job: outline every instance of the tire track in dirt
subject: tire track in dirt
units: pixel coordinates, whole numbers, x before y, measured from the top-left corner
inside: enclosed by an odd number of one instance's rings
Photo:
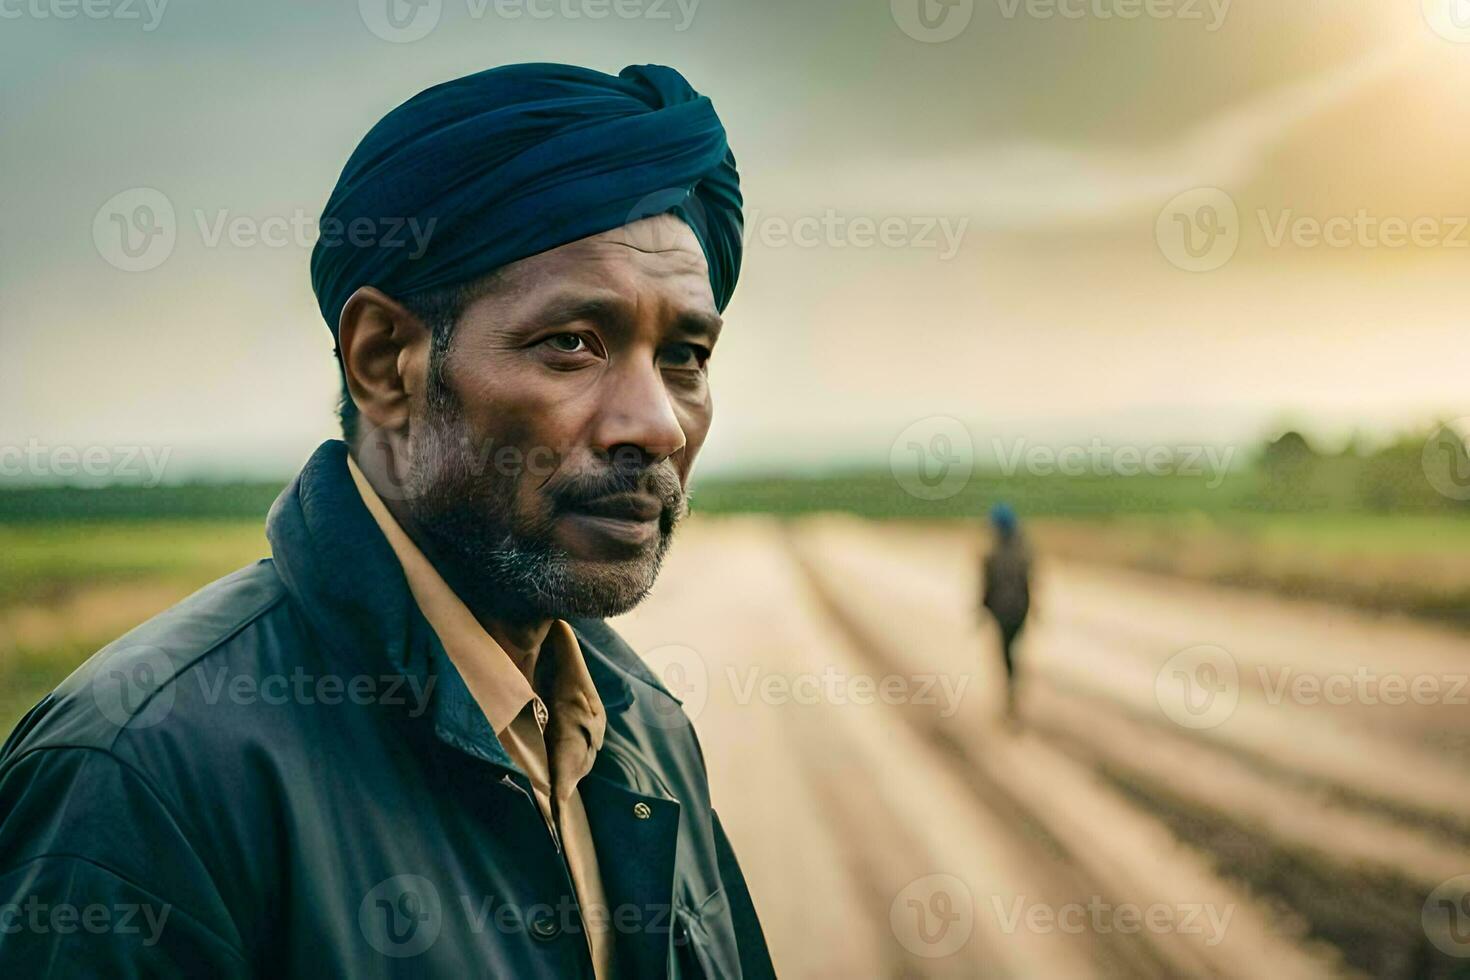
[[[921,705],[906,705],[901,714],[906,724],[947,759],[947,765],[962,771],[975,805],[996,814],[1018,844],[1026,848],[1035,867],[1043,871],[1046,881],[1042,903],[1054,909],[1090,896],[1108,894],[1109,888],[1082,870],[1083,864],[1066,842],[1052,834],[1045,823],[1036,819],[1025,804],[985,770],[971,765],[973,751],[951,728],[935,723],[935,715]],[[856,623],[829,588],[804,548],[792,538],[786,539],[796,565],[801,568],[822,611],[869,670],[881,675],[892,671],[894,666],[884,650]],[[1172,976],[1180,964],[1173,962],[1148,943],[1133,936],[1112,932],[1095,936],[1097,943],[1096,957],[1089,967],[1097,975],[1135,976]]]
[[[889,705],[820,698],[801,702],[761,696],[742,679],[781,680],[817,676],[829,669],[849,676],[866,670],[819,609],[772,521],[743,519],[700,525],[683,540],[665,587],[616,627],[652,663],[668,644],[696,643],[707,681],[696,685],[686,707],[698,726],[710,765],[712,791],[736,841],[783,974],[814,977],[891,976],[1081,977],[1099,973],[1098,964],[1112,963],[1090,936],[1006,929],[985,903],[988,896],[1029,896],[1050,901],[1059,892],[1044,881],[1053,862],[1014,841],[1012,832],[976,801],[973,789],[955,766],[909,729]],[[911,887],[936,874],[955,879],[976,902],[962,943],[950,952],[944,934],[917,935]],[[709,568],[719,568],[718,588],[709,588]],[[1111,975],[1134,974],[1120,961]]]
[[[1334,759],[1325,774],[1310,768],[1322,749],[1360,740],[1338,738],[1334,728],[1315,732],[1318,744],[1306,753],[1274,742],[1292,733],[1310,736],[1325,723],[1341,720],[1330,712],[1266,712],[1247,702],[1232,722],[1265,722],[1270,739],[1237,723],[1229,740],[1163,723],[1158,711],[1146,712],[1139,699],[1152,700],[1152,679],[1145,668],[1140,684],[1124,640],[1109,636],[1117,622],[1086,623],[1065,607],[1049,616],[1045,633],[1031,637],[1051,654],[1030,667],[1036,681],[1038,731],[1075,763],[1103,776],[1121,793],[1211,860],[1215,872],[1247,886],[1281,911],[1282,934],[1302,933],[1310,947],[1340,950],[1350,967],[1385,976],[1458,975],[1465,965],[1438,952],[1427,942],[1418,911],[1435,883],[1467,869],[1463,824],[1446,810],[1463,794],[1463,780],[1419,786],[1424,771],[1452,781],[1454,772],[1429,763],[1414,771],[1421,758],[1406,741],[1394,744],[1365,771],[1359,758]],[[906,576],[935,576],[935,564],[911,547],[884,555],[890,616],[927,620],[959,616],[953,561],[941,566],[948,579],[931,581],[922,615],[901,604],[916,595],[893,586]],[[843,536],[822,536],[823,558],[840,560],[843,547],[872,550],[878,545],[851,526]],[[1385,793],[1369,772],[1397,764]],[[881,564],[870,556],[857,558],[871,585]],[[1408,805],[1391,791],[1405,787],[1415,796]],[[1345,771],[1353,782],[1345,788],[1334,779]],[[1098,643],[1119,648],[1100,656]],[[1059,655],[1057,640],[1066,640],[1066,656]],[[1275,746],[1276,759],[1261,751]]]
[[[975,780],[977,795],[990,806],[1001,800],[1013,823],[1035,834],[1041,812],[1051,811],[1045,819],[1048,827],[1061,828],[1078,846],[1070,847],[1046,830],[1057,859],[1075,869],[1091,869],[1091,877],[1076,894],[1108,893],[1121,887],[1128,896],[1212,896],[1221,907],[1240,910],[1245,922],[1236,926],[1229,955],[1179,936],[1152,938],[1151,959],[1193,974],[1251,975],[1251,966],[1271,967],[1275,975],[1317,975],[1333,971],[1333,956],[1299,947],[1290,937],[1278,934],[1271,916],[1218,879],[1208,861],[1178,853],[1170,863],[1156,866],[1154,877],[1137,873],[1148,862],[1144,853],[1175,843],[1170,827],[1090,783],[1084,772],[1067,772],[1075,764],[1038,745],[1017,740],[1011,761],[1026,760],[1053,782],[1068,784],[1078,798],[1110,814],[1114,828],[1125,829],[1138,844],[1133,861],[1099,859],[1096,845],[1106,845],[1084,827],[1069,824],[1044,784],[1008,776],[1003,782],[992,777],[1005,753],[996,751],[1000,745],[978,753],[933,711],[908,711],[906,719],[966,770],[967,777]],[[792,548],[827,609],[873,666],[881,671],[901,667],[884,641],[876,638],[848,606],[857,601],[869,616],[878,591],[889,603],[884,613],[903,622],[932,621],[895,601],[901,590],[880,588],[870,578],[877,565],[866,563],[868,592],[856,599],[828,581],[821,563],[841,560],[830,552],[830,537],[802,545],[798,530]],[[1158,886],[1157,881],[1173,879],[1169,886]]]

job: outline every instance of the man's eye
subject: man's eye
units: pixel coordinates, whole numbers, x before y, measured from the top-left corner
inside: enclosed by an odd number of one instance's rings
[[[661,359],[663,367],[673,369],[698,369],[702,367],[708,358],[710,353],[708,349],[694,344],[679,343],[670,345],[664,349]]]
[[[548,337],[544,342],[556,351],[564,353],[579,353],[589,349],[584,338],[578,334],[564,333]]]

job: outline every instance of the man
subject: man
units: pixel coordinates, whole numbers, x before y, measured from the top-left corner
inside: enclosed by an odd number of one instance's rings
[[[1007,719],[1014,723],[1017,719],[1016,698],[1016,668],[1014,656],[1014,644],[1025,623],[1030,608],[1030,553],[1020,532],[1015,511],[1004,502],[995,504],[989,515],[994,539],[983,560],[981,604],[998,626],[1006,684],[1005,710]]]
[[[267,526],[274,556],[215,583],[100,652],[28,714],[0,753],[0,974],[74,976],[764,977],[774,975],[749,893],[709,797],[700,746],[673,697],[600,618],[628,610],[648,592],[685,503],[685,484],[712,417],[707,365],[740,264],[740,197],[734,161],[711,104],[668,67],[630,67],[616,77],[568,66],[519,64],[432,87],[388,114],[357,147],[325,209],[311,277],[341,361],[345,442],[325,443],[274,505]],[[401,229],[430,230],[418,243]]]

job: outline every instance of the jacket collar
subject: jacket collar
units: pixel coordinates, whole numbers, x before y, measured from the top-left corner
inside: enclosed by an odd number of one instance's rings
[[[272,506],[266,525],[276,567],[297,606],[336,656],[364,673],[391,672],[413,678],[432,694],[431,716],[437,737],[463,751],[509,769],[510,758],[414,601],[397,557],[364,503],[347,469],[347,446],[332,439],[320,446]],[[626,709],[634,699],[630,677],[661,687],[642,662],[599,620],[571,620],[592,680],[609,715]]]

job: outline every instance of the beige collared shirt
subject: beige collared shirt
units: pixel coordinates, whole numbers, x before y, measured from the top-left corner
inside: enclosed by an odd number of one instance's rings
[[[484,629],[393,517],[351,457],[347,463],[361,496],[395,552],[417,604],[512,760],[529,777],[537,804],[566,861],[586,928],[596,975],[600,980],[613,978],[612,937],[606,898],[589,824],[576,784],[590,771],[605,734],[606,716],[573,631],[565,621],[554,620],[539,652],[518,662]],[[548,689],[539,694],[529,679],[538,676],[537,658],[554,658],[539,671]]]

